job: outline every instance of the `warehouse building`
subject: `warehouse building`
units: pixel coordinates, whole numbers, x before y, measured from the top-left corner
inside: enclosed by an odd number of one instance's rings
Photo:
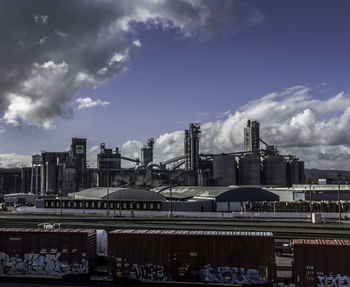
[[[178,186],[176,187],[161,187],[153,189],[156,192],[158,192],[167,198],[168,202],[172,201],[174,206],[174,210],[185,211],[180,208],[185,208],[190,203],[197,206],[196,211],[214,211],[221,212],[245,210],[246,205],[250,202],[255,201],[279,201],[279,196],[267,190],[260,187],[249,186],[243,187],[238,186],[222,187],[214,187],[182,186]]]
[[[91,209],[127,210],[161,210],[161,202],[167,200],[163,195],[144,189],[120,188],[93,187],[79,192],[71,193],[66,197],[60,198],[45,199],[37,203],[36,207],[42,208],[42,207],[46,208]]]

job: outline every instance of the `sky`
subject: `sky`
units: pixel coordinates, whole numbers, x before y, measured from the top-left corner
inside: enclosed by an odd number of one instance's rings
[[[350,111],[350,19],[348,15],[350,2],[346,0],[329,1],[321,0],[245,0],[60,0],[1,0],[0,6],[0,167],[29,166],[32,155],[42,151],[68,151],[72,137],[87,138],[89,165],[95,167],[99,144],[103,142],[110,148],[120,147],[122,155],[139,158],[140,149],[151,137],[155,138],[155,161],[161,161],[183,154],[183,132],[191,122],[200,122],[202,131],[200,147],[203,153],[235,152],[243,150],[243,129],[248,119],[260,121],[262,139],[269,144],[277,146],[282,154],[293,154],[305,161],[306,168],[350,170],[350,135],[349,131]]]

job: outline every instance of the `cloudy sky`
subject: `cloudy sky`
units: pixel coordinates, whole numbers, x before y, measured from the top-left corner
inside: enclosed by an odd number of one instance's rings
[[[304,160],[308,168],[350,169],[350,136],[349,132],[350,110],[350,35],[349,1],[301,0],[236,1],[232,0],[66,0],[1,0],[0,5],[0,112],[0,167],[6,167],[30,164],[30,156],[41,151],[61,151],[69,149],[71,137],[87,137],[91,167],[100,143],[105,142],[108,147],[120,147],[124,155],[136,157],[141,146],[151,137],[156,138],[155,151],[156,161],[183,154],[183,131],[190,122],[200,122],[202,127],[201,151],[213,153],[230,152],[243,150],[243,129],[248,119],[260,121],[262,139],[272,145],[277,145],[282,153],[295,155]]]

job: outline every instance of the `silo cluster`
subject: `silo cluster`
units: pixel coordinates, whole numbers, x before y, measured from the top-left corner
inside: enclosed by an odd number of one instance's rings
[[[213,156],[213,178],[217,186],[240,185],[259,185],[282,186],[290,186],[293,184],[300,184],[304,182],[304,162],[293,159],[291,160],[280,155],[266,156],[248,154],[239,156],[237,161],[235,155],[223,154],[221,155]]]

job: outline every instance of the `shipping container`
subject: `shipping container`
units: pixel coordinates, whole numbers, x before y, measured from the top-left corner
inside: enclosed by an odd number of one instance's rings
[[[332,286],[336,287],[341,286],[350,286],[350,240],[329,240],[315,239],[313,240],[299,239],[292,242],[292,262],[295,286],[306,287],[313,286]]]
[[[0,276],[13,276],[20,275],[45,277],[46,276],[62,277],[79,276],[87,276],[91,268],[93,268],[96,260],[96,231],[84,229],[50,229],[28,228],[0,228]]]
[[[114,280],[160,280],[171,281],[244,284],[249,285],[264,284],[268,285],[276,282],[276,269],[274,249],[274,238],[271,232],[243,232],[221,231],[161,230],[115,230],[108,234],[109,271]]]

